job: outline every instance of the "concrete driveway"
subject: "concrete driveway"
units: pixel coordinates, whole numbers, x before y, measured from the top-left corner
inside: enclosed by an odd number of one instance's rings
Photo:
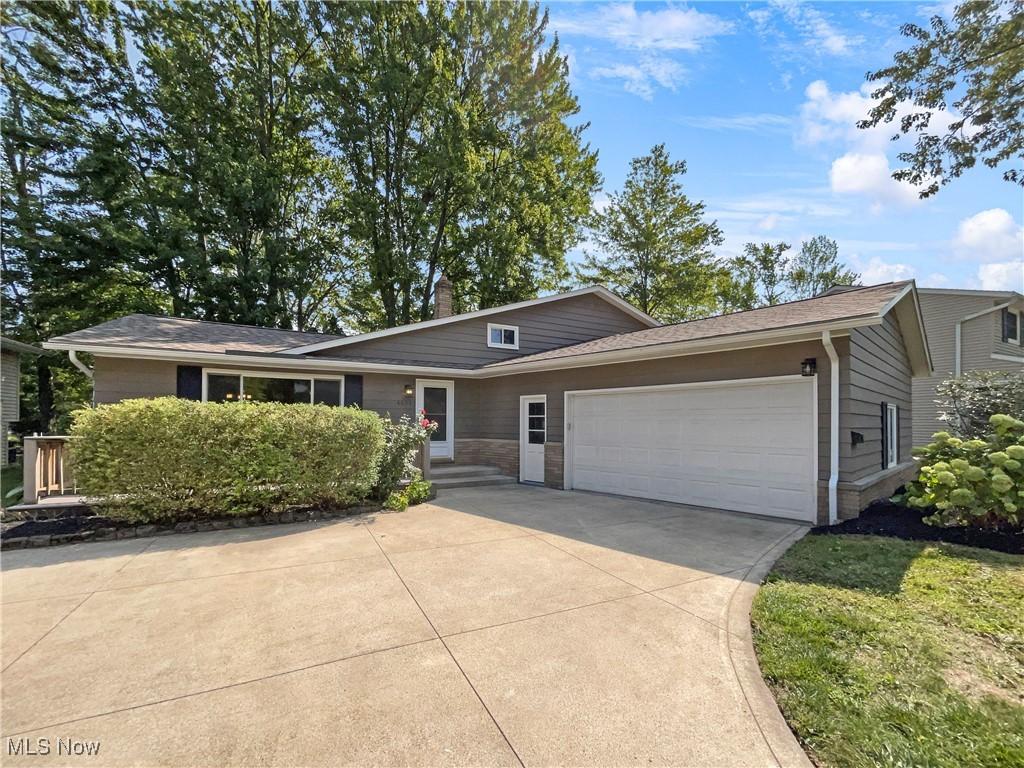
[[[603,765],[751,766],[808,765],[761,681],[750,644],[747,611],[757,583],[770,564],[805,529],[784,522],[612,497],[517,486],[451,490],[433,504],[328,523],[274,526],[3,553],[2,587],[2,723],[4,764],[133,765]]]

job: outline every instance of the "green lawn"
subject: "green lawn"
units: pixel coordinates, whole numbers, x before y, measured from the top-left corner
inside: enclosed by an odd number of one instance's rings
[[[1024,557],[966,547],[909,542],[884,537],[808,535],[783,555],[754,601],[752,616],[755,644],[763,674],[788,722],[815,762],[822,766],[947,766],[951,768],[1024,766]]]
[[[0,472],[0,499],[3,507],[13,506],[21,501],[21,494],[13,495],[9,498],[8,493],[16,487],[22,487],[22,468],[20,464],[4,466]]]

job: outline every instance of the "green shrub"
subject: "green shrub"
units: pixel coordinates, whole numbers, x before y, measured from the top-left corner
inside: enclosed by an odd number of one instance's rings
[[[384,501],[382,505],[384,509],[395,511],[404,511],[409,505],[409,499],[406,491],[392,491]]]
[[[388,419],[384,419],[384,449],[379,465],[378,479],[373,491],[374,498],[384,500],[398,486],[401,480],[415,476],[417,472],[415,460],[421,446],[437,428],[436,423],[428,421],[421,411],[419,420],[414,421],[404,414],[398,422],[392,422]]]
[[[419,477],[410,482],[405,491],[408,501],[412,505],[421,503],[430,499],[432,484],[428,481],[422,479],[422,477]]]
[[[138,521],[159,521],[267,513],[295,506],[321,507],[343,505],[365,498],[375,483],[384,442],[382,419],[371,412],[320,405],[257,403],[205,403],[172,398],[130,400],[76,412],[73,425],[70,458],[81,492],[98,499],[110,515]]]
[[[964,440],[943,431],[935,434],[932,443],[919,451],[922,465],[918,479],[908,485],[906,493],[894,499],[915,507],[936,509],[935,513],[924,519],[928,523],[941,526],[964,525],[991,527],[1006,525],[1019,526],[1024,520],[1024,422],[1007,415],[992,415],[989,420],[992,432],[983,439]]]

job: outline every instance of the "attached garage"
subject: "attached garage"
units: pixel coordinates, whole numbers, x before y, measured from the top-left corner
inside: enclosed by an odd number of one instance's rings
[[[816,488],[817,464],[817,407],[816,378],[798,375],[734,381],[566,392],[565,487],[604,492],[815,522],[817,515]]]

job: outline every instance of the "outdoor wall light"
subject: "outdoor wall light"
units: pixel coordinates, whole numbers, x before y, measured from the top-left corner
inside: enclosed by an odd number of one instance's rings
[[[414,389],[413,385],[409,384],[404,384],[404,396],[412,396],[414,393]]]
[[[816,372],[816,358],[807,358],[802,361],[801,366],[801,374],[804,376],[813,376]]]

